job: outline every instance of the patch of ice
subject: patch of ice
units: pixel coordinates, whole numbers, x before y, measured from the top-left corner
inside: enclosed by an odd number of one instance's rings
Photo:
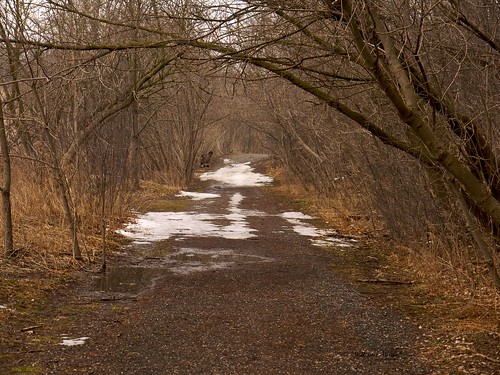
[[[246,216],[240,213],[235,212],[225,215],[220,215],[192,212],[150,212],[139,216],[135,222],[128,224],[124,230],[118,230],[121,234],[132,239],[136,242],[153,241],[159,241],[168,239],[175,236],[186,237],[220,237],[234,239],[245,239],[255,237],[255,229],[250,228],[246,220]],[[215,222],[222,219],[230,220],[229,225],[220,225]]]
[[[223,227],[221,233],[223,238],[230,239],[246,239],[256,237],[256,235],[251,233],[256,231],[255,229],[251,229],[246,222],[242,221],[234,221],[228,225]]]
[[[66,338],[68,337],[63,337],[63,341],[58,345],[69,346],[73,346],[82,345],[86,343],[84,342],[90,338],[91,337],[83,337],[72,339]]]
[[[299,222],[295,222],[289,221],[291,222],[293,231],[301,235],[309,237],[319,237],[325,235],[322,231],[318,229],[313,226]]]
[[[230,200],[230,207],[238,207],[244,198],[244,196],[240,193],[237,193],[233,194]]]
[[[137,241],[156,241],[168,239],[174,235],[184,235],[195,236],[213,234],[219,227],[210,221],[214,219],[214,215],[202,214],[195,212],[149,212],[138,217],[135,222],[127,225],[125,230],[120,231],[120,233]]]
[[[206,172],[200,175],[200,180],[204,181],[209,180],[213,180],[224,183],[231,186],[240,187],[245,187],[260,186],[268,184],[272,182],[273,178],[260,173],[253,172],[253,168],[247,163],[236,163],[229,164],[230,162],[223,161],[228,165],[213,172]]]
[[[285,212],[281,214],[282,217],[286,219],[302,219],[306,220],[313,219],[313,217],[309,215],[307,215],[301,212]]]
[[[184,191],[181,191],[175,196],[180,197],[189,197],[193,200],[200,200],[214,198],[220,197],[220,194],[212,193],[191,192]]]
[[[312,240],[312,244],[315,246],[325,247],[329,246],[338,247],[353,247],[353,244],[338,238],[327,238],[325,239],[316,239]]]
[[[225,218],[237,220],[239,219],[243,219],[247,217],[260,217],[268,215],[264,212],[256,210],[248,210],[239,208],[240,203],[242,202],[245,197],[240,193],[236,193],[232,195],[229,203],[229,207],[228,211],[231,212]]]
[[[311,237],[311,241],[314,246],[320,246],[324,247],[328,246],[343,247],[352,247],[356,239],[348,240],[340,238],[330,237],[335,234],[335,230],[326,230],[317,228],[308,223],[304,223],[302,220],[309,220],[314,218],[310,216],[299,212],[285,212],[279,215],[292,225],[292,230],[297,233],[304,236]]]
[[[327,234],[327,232],[319,229],[307,223],[302,222],[301,220],[309,220],[314,218],[309,215],[304,214],[300,212],[285,212],[279,215],[292,225],[292,229],[297,233],[304,236],[313,237],[318,237],[323,236]]]

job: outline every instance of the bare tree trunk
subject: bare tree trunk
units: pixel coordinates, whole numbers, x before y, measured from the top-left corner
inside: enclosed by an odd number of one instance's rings
[[[5,28],[0,21],[0,36],[5,44],[10,74],[12,79],[12,90],[8,93],[9,99],[16,99],[14,100],[10,100],[9,106],[16,115],[16,129],[25,152],[30,156],[34,156],[34,151],[32,143],[31,135],[21,119],[24,114],[24,99],[22,95],[18,79],[19,73],[21,71],[20,52],[19,46],[15,46],[9,42],[7,33]],[[19,20],[16,15],[16,23],[20,25],[24,22]],[[9,90],[5,90],[6,94]]]
[[[54,173],[54,177],[56,181],[63,206],[69,231],[72,239],[73,249],[73,258],[77,260],[83,260],[79,246],[77,230],[77,215],[72,213],[70,201],[69,193],[62,169],[61,168],[57,156],[53,136],[45,125],[43,129],[46,136],[46,139],[49,146],[53,164]]]
[[[102,240],[102,257],[101,270],[105,272],[107,264],[106,229],[106,207],[107,175],[107,167],[106,169],[107,158],[103,158],[101,169],[101,182],[102,180],[100,195],[101,193],[101,218]]]
[[[4,252],[7,257],[13,256],[15,252],[14,250],[13,229],[12,223],[11,202],[10,196],[11,186],[11,166],[9,150],[4,118],[3,103],[0,99],[0,150],[2,154],[3,170],[3,176],[4,178],[3,185],[0,189],[2,197],[2,213],[4,225]]]
[[[141,157],[140,152],[140,146],[139,111],[139,107],[138,103],[137,92],[132,92],[133,100],[131,108],[132,112],[131,117],[131,134],[129,148],[129,174],[131,186],[135,191],[140,188],[140,161]],[[138,71],[139,67],[138,56],[138,51],[131,51],[131,64],[130,79],[134,87],[136,87],[138,83]],[[142,2],[137,0],[130,2],[130,13],[137,27],[139,24],[139,17],[141,10]],[[138,28],[136,27],[133,31],[133,40],[138,40]]]

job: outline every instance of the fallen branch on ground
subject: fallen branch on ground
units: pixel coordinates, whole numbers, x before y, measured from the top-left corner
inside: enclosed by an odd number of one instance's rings
[[[379,283],[393,285],[409,285],[413,284],[413,281],[405,281],[391,280],[379,278],[375,279],[357,279],[356,281],[360,282],[369,283]]]

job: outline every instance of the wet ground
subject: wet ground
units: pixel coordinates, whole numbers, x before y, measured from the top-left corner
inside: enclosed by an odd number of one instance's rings
[[[178,198],[192,201],[187,212],[145,214],[125,230],[134,240],[108,268],[106,273],[94,275],[89,289],[81,291],[84,308],[61,313],[50,335],[54,342],[41,352],[27,355],[24,363],[49,374],[426,374],[432,370],[415,348],[418,332],[404,317],[393,311],[381,308],[336,277],[330,265],[339,259],[327,248],[337,246],[351,252],[362,245],[362,239],[337,236],[335,232],[316,229],[313,219],[295,211],[271,195],[264,186],[245,184],[245,177],[241,176],[231,183],[207,179],[195,193],[210,193],[204,196],[185,194]],[[226,163],[225,167],[251,160],[255,162],[259,158],[252,156]]]

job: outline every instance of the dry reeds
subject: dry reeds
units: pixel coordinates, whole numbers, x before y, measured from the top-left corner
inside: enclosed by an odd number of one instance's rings
[[[55,271],[82,265],[75,262],[72,257],[72,242],[57,187],[51,176],[51,170],[28,161],[17,161],[13,169],[13,185],[11,195],[13,212],[15,251],[15,263],[28,268],[51,271]],[[90,178],[81,175],[78,179],[73,176],[73,180],[68,182],[72,209],[77,219],[77,229],[83,257],[88,262],[94,262],[99,255],[102,244],[101,229],[104,221],[108,229],[114,230],[130,216],[130,208],[140,200],[140,194],[134,194],[126,189],[119,186],[108,186],[103,193],[91,189]],[[109,240],[113,246],[114,238],[110,236]],[[103,196],[105,206],[103,211]]]

